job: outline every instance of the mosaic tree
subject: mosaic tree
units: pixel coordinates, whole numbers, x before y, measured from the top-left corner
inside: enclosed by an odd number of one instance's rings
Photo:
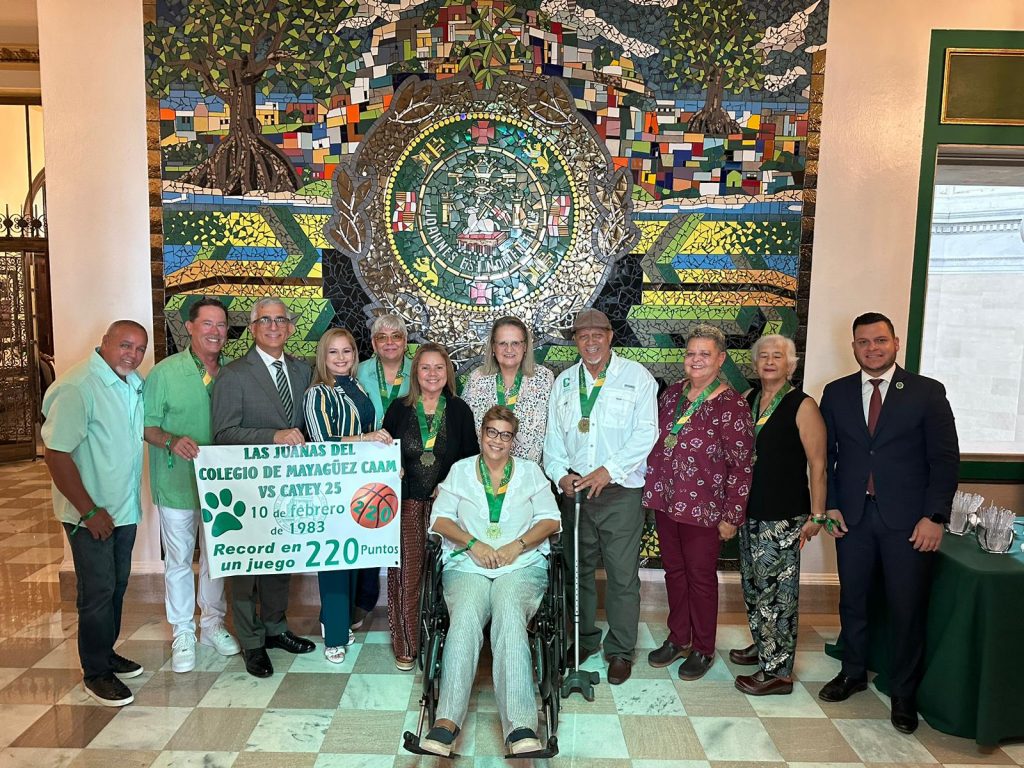
[[[334,33],[339,23],[353,14],[359,3],[337,0],[172,0],[157,22],[145,24],[148,78],[153,97],[166,96],[174,86],[189,85],[223,100],[231,115],[228,132],[208,158],[179,178],[183,182],[222,190],[224,194],[235,195],[253,191],[294,192],[298,185],[298,177],[285,155],[261,135],[262,127],[256,115],[256,88],[268,93],[276,86],[298,93],[304,90],[328,94],[354,76],[347,67],[362,42],[341,37]]]
[[[746,10],[743,0],[693,0],[686,3],[677,3],[670,13],[672,30],[661,42],[665,54],[664,61],[665,74],[678,81],[696,84],[706,89],[705,104],[691,119],[688,126],[689,131],[711,135],[723,135],[738,132],[740,127],[722,106],[724,92],[740,93],[746,88],[760,88],[764,82],[763,66],[765,54],[755,47],[764,32],[758,26],[755,14]]]

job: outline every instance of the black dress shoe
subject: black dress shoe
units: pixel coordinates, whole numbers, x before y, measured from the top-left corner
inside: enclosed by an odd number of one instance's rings
[[[891,699],[891,722],[895,729],[900,732],[906,734],[911,734],[915,732],[919,723],[916,705],[914,698],[893,696]]]
[[[265,648],[278,648],[294,654],[303,654],[312,652],[316,646],[312,641],[295,635],[290,631],[286,631],[278,635],[270,636],[268,635],[265,640]]]
[[[820,691],[818,695],[819,699],[828,702],[839,702],[844,701],[857,692],[866,690],[867,686],[867,679],[853,679],[840,672],[835,678],[827,683]]]
[[[265,678],[271,676],[274,670],[270,659],[264,647],[254,649],[244,649],[242,652],[245,663],[246,670],[249,674],[258,678]]]
[[[756,644],[752,644],[742,649],[732,649],[729,653],[729,660],[735,664],[743,666],[751,666],[759,664],[759,657]]]

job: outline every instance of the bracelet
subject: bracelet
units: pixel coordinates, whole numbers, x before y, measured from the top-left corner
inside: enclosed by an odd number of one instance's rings
[[[824,524],[830,519],[826,516],[816,517],[812,515],[810,518],[810,522],[820,525]]]
[[[450,557],[454,557],[464,553],[471,549],[479,540],[475,537],[471,537],[469,541],[461,548],[455,550],[451,553]]]
[[[79,521],[73,529],[70,535],[74,536],[82,525],[97,514],[100,509],[97,505],[92,508],[86,514],[81,516]]]
[[[528,546],[523,537],[519,537],[518,536],[517,541],[521,544],[523,552],[527,551],[528,547]]]

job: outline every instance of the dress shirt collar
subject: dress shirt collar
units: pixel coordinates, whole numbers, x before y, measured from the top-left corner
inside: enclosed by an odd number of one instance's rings
[[[872,376],[861,370],[861,378],[862,388],[866,386],[872,386],[868,383],[873,379],[882,379],[885,383],[887,387],[891,382],[897,366],[896,366],[895,362],[887,371],[880,375],[876,376]]]
[[[253,346],[264,363],[269,369],[273,364],[273,363],[279,360],[285,363],[285,355],[282,353],[281,357],[275,358],[260,348],[256,345]],[[285,365],[285,370],[287,370],[287,366]]]

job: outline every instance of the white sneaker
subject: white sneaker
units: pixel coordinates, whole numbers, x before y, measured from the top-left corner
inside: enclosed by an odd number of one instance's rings
[[[190,633],[184,633],[175,637],[172,646],[172,670],[177,673],[183,673],[191,671],[195,668],[196,658],[195,648],[196,642],[196,638],[194,634]]]
[[[215,630],[202,632],[199,642],[204,645],[212,647],[220,654],[226,656],[232,656],[240,653],[241,649],[239,643],[223,625],[219,625]]]

